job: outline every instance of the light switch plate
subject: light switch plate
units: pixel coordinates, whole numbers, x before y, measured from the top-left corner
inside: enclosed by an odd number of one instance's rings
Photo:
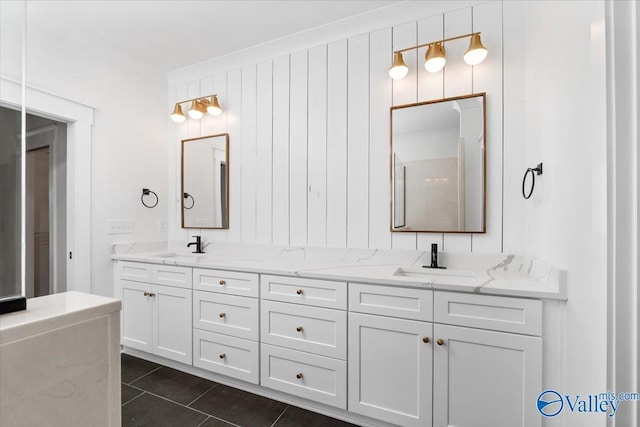
[[[134,220],[108,220],[108,234],[130,234],[134,233]]]

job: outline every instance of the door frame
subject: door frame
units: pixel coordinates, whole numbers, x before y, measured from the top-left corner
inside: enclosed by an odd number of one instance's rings
[[[28,113],[50,118],[67,124],[67,250],[67,291],[78,291],[91,293],[91,132],[94,121],[94,111],[92,107],[75,102],[43,90],[27,85],[25,89],[24,107]],[[22,83],[0,76],[0,106],[22,109]],[[22,282],[22,294],[25,290],[25,284]],[[23,234],[22,245],[26,245]],[[25,260],[22,260],[22,269],[25,265]]]

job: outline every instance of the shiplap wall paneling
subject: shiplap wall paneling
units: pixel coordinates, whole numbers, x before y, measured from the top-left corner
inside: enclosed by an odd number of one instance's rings
[[[478,66],[472,68],[473,74],[473,93],[487,92],[487,106],[485,127],[486,155],[486,190],[485,194],[486,212],[486,234],[472,234],[472,252],[499,253],[502,247],[502,155],[503,148],[502,125],[502,79],[495,78],[502,75],[502,2],[488,2],[472,8],[473,22],[472,32],[482,31],[482,41],[489,51],[487,58]]]
[[[503,250],[507,253],[524,253],[526,240],[525,228],[522,223],[522,219],[527,217],[526,206],[526,201],[521,195],[521,178],[526,168],[525,144],[527,131],[526,126],[526,97],[525,93],[526,71],[525,49],[521,49],[525,44],[525,33],[522,29],[526,23],[525,8],[511,2],[506,2],[503,6],[504,26],[503,31],[504,45],[503,43],[504,79],[503,97],[504,107],[503,132],[504,132],[503,193],[504,206],[503,211]]]
[[[413,50],[403,53],[404,59],[409,69],[406,77],[401,80],[396,80],[392,82],[393,96],[393,105],[400,105],[413,103],[417,102],[417,96],[418,66],[419,63],[417,50]],[[393,27],[392,33],[393,39],[393,51],[405,48],[417,45],[417,22],[412,22]],[[413,232],[394,232],[392,235],[392,249],[411,249],[415,250],[417,247],[417,233]]]
[[[273,64],[273,187],[273,195],[272,202],[273,206],[272,237],[272,243],[276,245],[289,245],[289,113],[290,109],[289,98],[289,88],[290,66],[289,55],[274,59]]]
[[[201,120],[194,119],[190,119],[187,112],[185,110],[185,114],[187,114],[187,120],[186,118],[188,134],[187,138],[196,138],[202,136],[202,127]],[[198,81],[189,82],[187,86],[187,99],[191,99],[199,97],[202,95],[201,86],[199,79]],[[190,240],[192,236],[201,234],[201,231],[197,229],[188,229],[187,232],[187,239]],[[191,105],[191,103],[184,104],[188,110]]]
[[[427,72],[424,66],[424,57],[426,53],[426,48],[423,48],[418,51],[418,62],[417,66],[418,72],[417,84],[418,84],[417,92],[418,102],[434,100],[443,98],[444,94],[444,72],[433,73]],[[444,38],[443,15],[437,15],[432,17],[419,20],[417,29],[418,33],[417,44],[423,44]],[[431,243],[436,243],[441,247],[443,240],[443,233],[431,233],[423,232],[417,234],[417,250],[431,251]]]
[[[392,81],[387,72],[392,59],[392,30],[390,28],[370,33],[370,68],[369,72],[370,84],[369,125],[370,130],[369,183],[369,248],[382,249],[391,249],[390,214],[390,142],[389,137],[390,133],[389,108],[392,102]]]
[[[257,65],[242,67],[241,74],[241,119],[242,137],[241,141],[242,159],[241,205],[242,239],[243,243],[256,243],[256,194],[257,178],[256,167],[257,145],[256,141],[257,135]]]
[[[242,112],[242,77],[240,68],[227,72],[227,128],[230,135],[229,170],[229,221],[228,240],[231,242],[242,242],[242,173],[244,169],[242,154],[242,141],[243,143],[241,118]]]
[[[369,248],[369,100],[369,34],[348,38],[348,109],[347,182],[348,186],[347,197],[347,239],[348,247],[359,248]]]
[[[444,70],[444,96],[447,98],[457,96],[466,95],[472,93],[472,68],[464,62],[463,55],[469,45],[465,39],[446,43],[446,57],[447,61]],[[470,33],[472,28],[471,19],[471,8],[467,8],[445,14],[444,19],[444,38]],[[449,233],[444,234],[443,250],[451,252],[471,252],[471,235],[464,233],[459,234]]]
[[[308,214],[307,210],[308,186],[308,75],[308,50],[293,53],[290,57],[290,142],[289,149],[290,157],[289,161],[290,179],[289,186],[290,196],[290,245],[307,245],[307,226]]]
[[[308,246],[326,246],[327,228],[327,93],[327,45],[322,45],[309,50],[308,89],[308,181]]]
[[[207,120],[211,125],[208,135],[211,134],[218,134],[227,133],[227,125],[228,119],[226,106],[227,102],[226,86],[227,84],[227,73],[220,73],[212,77],[212,84],[211,91],[204,93],[205,95],[210,94],[217,94],[220,103],[223,111],[219,116],[211,117]],[[207,241],[218,242],[226,242],[228,237],[228,232],[225,228],[221,230],[208,230],[203,233]],[[234,142],[231,135],[229,141],[230,147]]]
[[[273,157],[272,130],[273,116],[272,112],[273,100],[272,82],[273,78],[273,61],[266,61],[257,65],[257,117],[256,121],[257,133],[256,139],[257,143],[257,156],[256,169],[257,179],[256,198],[256,241],[261,244],[271,244],[272,240],[272,173]]]
[[[180,228],[179,221],[181,220],[175,216],[179,212],[176,206],[176,201],[180,202],[179,193],[180,180],[179,175],[180,171],[179,136],[179,132],[180,126],[176,125],[175,126],[173,120],[168,127],[168,173],[170,178],[167,182],[171,183],[171,177],[176,180],[176,185],[168,185],[167,192],[167,220],[168,240],[175,240],[179,237],[177,235]],[[177,87],[169,88],[168,97],[168,111],[173,111],[175,104],[179,99],[177,97]]]
[[[190,138],[190,120],[187,113],[190,104],[183,104],[183,111],[187,117],[184,122],[176,126],[176,143],[175,147],[176,159],[179,165],[176,169],[176,187],[172,205],[174,208],[176,222],[173,224],[176,228],[175,238],[178,240],[188,240],[188,231],[181,228],[182,220],[182,202],[181,198],[182,170],[181,166],[182,160],[182,140]],[[189,99],[189,89],[187,83],[176,87],[176,96],[177,100],[184,100]]]
[[[328,44],[327,53],[327,205],[327,215],[326,242],[328,247],[346,247],[347,243],[347,51],[348,45],[346,39]]]

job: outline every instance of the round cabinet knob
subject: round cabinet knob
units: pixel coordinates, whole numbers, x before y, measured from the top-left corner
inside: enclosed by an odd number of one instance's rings
[[[297,332],[301,332],[303,331],[303,327],[302,326],[298,326],[296,329]]]
[[[297,295],[301,295],[303,293],[302,289],[297,289],[296,292]]]
[[[224,359],[226,356],[226,354],[225,353],[221,353],[219,356],[220,359]]]
[[[221,318],[223,318],[227,315],[224,313],[220,313],[219,316]]]
[[[302,373],[298,373],[296,376],[297,379],[301,379],[303,378],[303,374]]]
[[[444,340],[440,338],[438,339],[437,340],[437,344],[441,346],[444,345]]]
[[[219,282],[220,285],[224,285],[226,284],[225,280],[222,280],[222,278]]]
[[[149,293],[150,298],[151,297],[155,297],[157,295],[154,293]]]
[[[143,296],[144,295],[146,297],[150,296],[149,292],[144,292]]]
[[[424,343],[428,343],[430,342],[430,338],[428,337],[423,337],[423,341]]]

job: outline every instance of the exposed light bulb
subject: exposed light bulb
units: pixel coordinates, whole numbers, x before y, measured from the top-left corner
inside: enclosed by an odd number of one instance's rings
[[[202,118],[203,114],[202,109],[199,102],[194,100],[191,106],[188,111],[189,116],[193,119],[198,119]]]
[[[488,52],[486,48],[482,44],[479,34],[472,34],[470,44],[464,55],[464,59],[467,64],[474,66],[480,64],[486,57]]]
[[[398,80],[403,79],[407,75],[408,71],[408,67],[404,61],[403,57],[401,52],[395,52],[394,57],[393,63],[389,71],[389,76],[394,80]]]
[[[217,97],[217,95],[213,95],[207,107],[207,113],[213,116],[217,116],[222,113],[222,109],[219,104]]]
[[[180,105],[181,104],[176,104],[174,109],[170,116],[173,121],[177,123],[183,123],[186,118],[184,114]]]
[[[446,63],[445,50],[441,43],[436,43],[429,46],[425,55],[425,61],[424,65],[426,70],[429,72],[434,73],[438,72],[443,69]]]

